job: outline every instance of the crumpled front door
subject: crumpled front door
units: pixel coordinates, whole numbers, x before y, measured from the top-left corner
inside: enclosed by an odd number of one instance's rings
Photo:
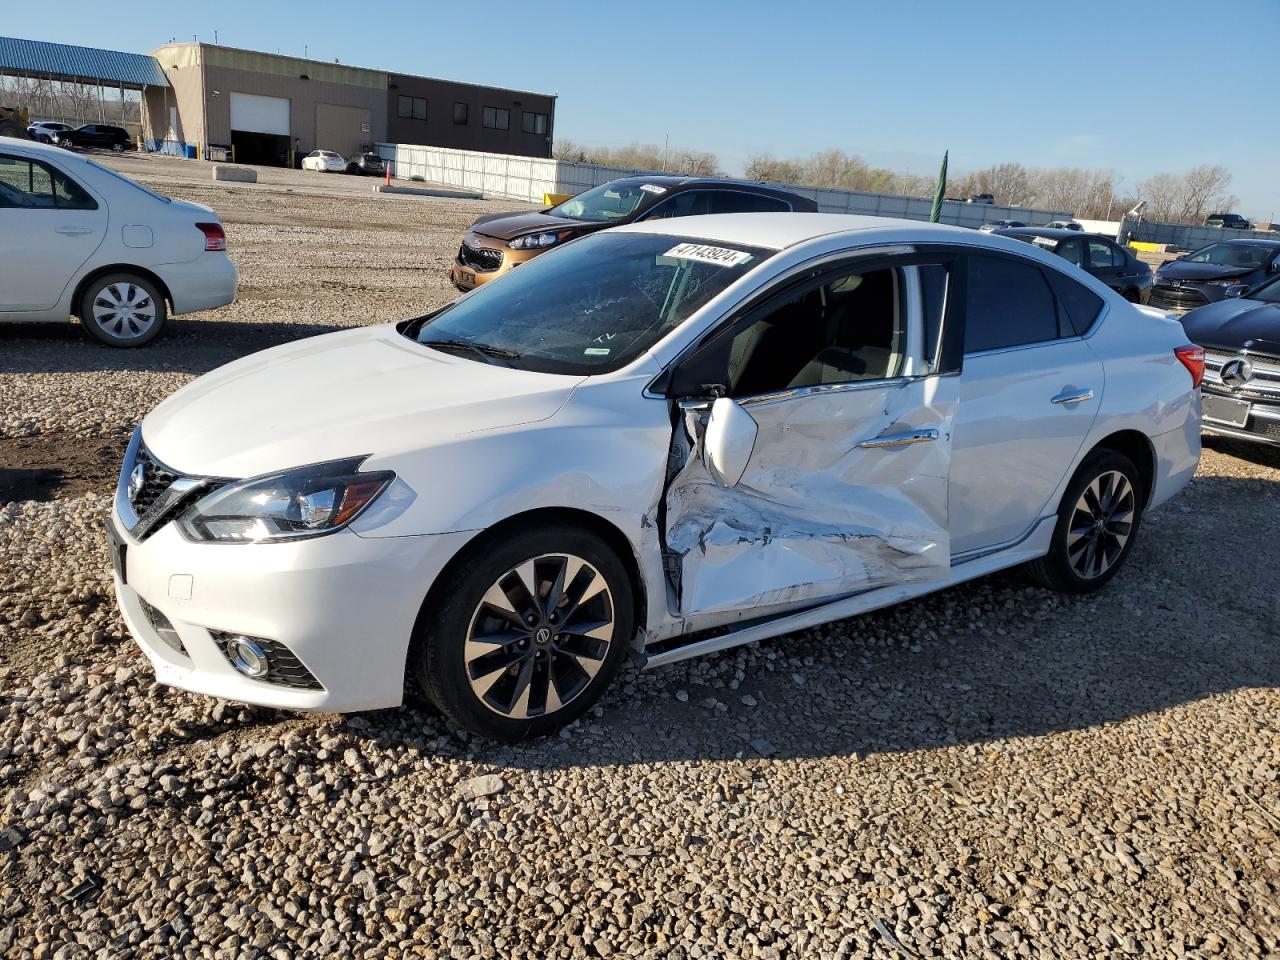
[[[952,426],[958,391],[955,376],[930,376],[910,380],[794,391],[743,400],[740,406],[757,424],[754,446],[736,483],[716,471],[706,452],[707,404],[685,408],[673,439],[673,456],[687,458],[666,487],[664,537],[668,574],[680,613],[694,629],[891,585],[946,579],[950,568],[947,505]]]

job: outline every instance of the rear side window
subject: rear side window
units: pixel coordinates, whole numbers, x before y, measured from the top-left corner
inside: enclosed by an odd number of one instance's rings
[[[1076,334],[1083,335],[1092,327],[1102,309],[1104,302],[1100,296],[1074,280],[1055,271],[1048,271],[1048,278],[1057,298],[1059,308],[1063,316],[1064,335]]]
[[[966,292],[965,353],[969,354],[1053,340],[1059,337],[1057,310],[1053,293],[1039,268],[1009,259],[979,255],[968,257]]]
[[[1089,244],[1089,254],[1091,265],[1095,268],[1120,267],[1124,265],[1123,255],[1120,251],[1103,241],[1091,240]]]
[[[777,198],[761,195],[726,190],[711,192],[710,213],[769,212],[788,212],[791,208],[789,204]]]

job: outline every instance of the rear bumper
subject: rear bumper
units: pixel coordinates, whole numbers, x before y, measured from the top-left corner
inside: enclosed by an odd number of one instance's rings
[[[207,252],[187,263],[167,264],[153,268],[169,290],[175,315],[217,308],[233,301],[237,292],[238,273],[234,262],[224,253]]]
[[[1186,419],[1180,427],[1152,438],[1152,444],[1156,459],[1156,479],[1147,509],[1153,509],[1171,498],[1190,482],[1198,466],[1201,453],[1201,395],[1197,390],[1194,395],[1194,401]]]

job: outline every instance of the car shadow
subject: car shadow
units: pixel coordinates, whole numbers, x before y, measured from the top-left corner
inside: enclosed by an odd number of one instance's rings
[[[564,736],[507,746],[471,738],[428,710],[409,707],[340,718],[354,736],[464,753],[481,762],[521,769],[744,758],[850,757],[996,743],[1001,750],[1022,749],[1024,739],[1112,724],[1247,688],[1280,686],[1280,627],[1272,569],[1263,561],[1267,548],[1257,529],[1257,517],[1280,507],[1280,483],[1215,476],[1198,478],[1183,495],[1148,517],[1128,566],[1105,590],[1071,598],[1034,587],[1015,569],[889,609],[768,641],[746,649],[643,673],[627,668],[602,702],[602,716],[581,721]],[[1223,549],[1223,544],[1256,544],[1255,549]],[[738,689],[726,687],[738,670]]]
[[[0,323],[0,374],[19,372],[59,373],[132,371],[141,372],[182,372],[201,374],[251,353],[293,341],[348,329],[359,324],[344,325],[312,323],[258,323],[226,320],[177,318],[169,321],[163,334],[149,345],[135,349],[114,349],[92,339],[78,325],[69,323]]]

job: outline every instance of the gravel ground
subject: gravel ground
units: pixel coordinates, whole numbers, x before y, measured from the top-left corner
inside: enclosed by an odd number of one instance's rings
[[[243,284],[236,305],[179,322],[157,345],[132,353],[102,349],[71,327],[0,327],[0,792],[0,955],[11,957],[868,957],[1273,957],[1280,954],[1280,611],[1275,575],[1280,454],[1215,442],[1188,492],[1150,516],[1127,570],[1101,595],[1070,600],[1030,587],[1012,572],[879,613],[654,672],[626,674],[593,715],[553,740],[514,747],[476,742],[416,708],[348,716],[293,715],[210,700],[158,687],[116,618],[99,528],[127,430],[157,401],[197,374],[254,349],[332,329],[417,314],[451,297],[442,275],[463,225],[498,204],[369,196],[366,183],[279,171],[255,188],[211,184],[181,162],[119,160],[170,193],[214,205],[226,220]]]

